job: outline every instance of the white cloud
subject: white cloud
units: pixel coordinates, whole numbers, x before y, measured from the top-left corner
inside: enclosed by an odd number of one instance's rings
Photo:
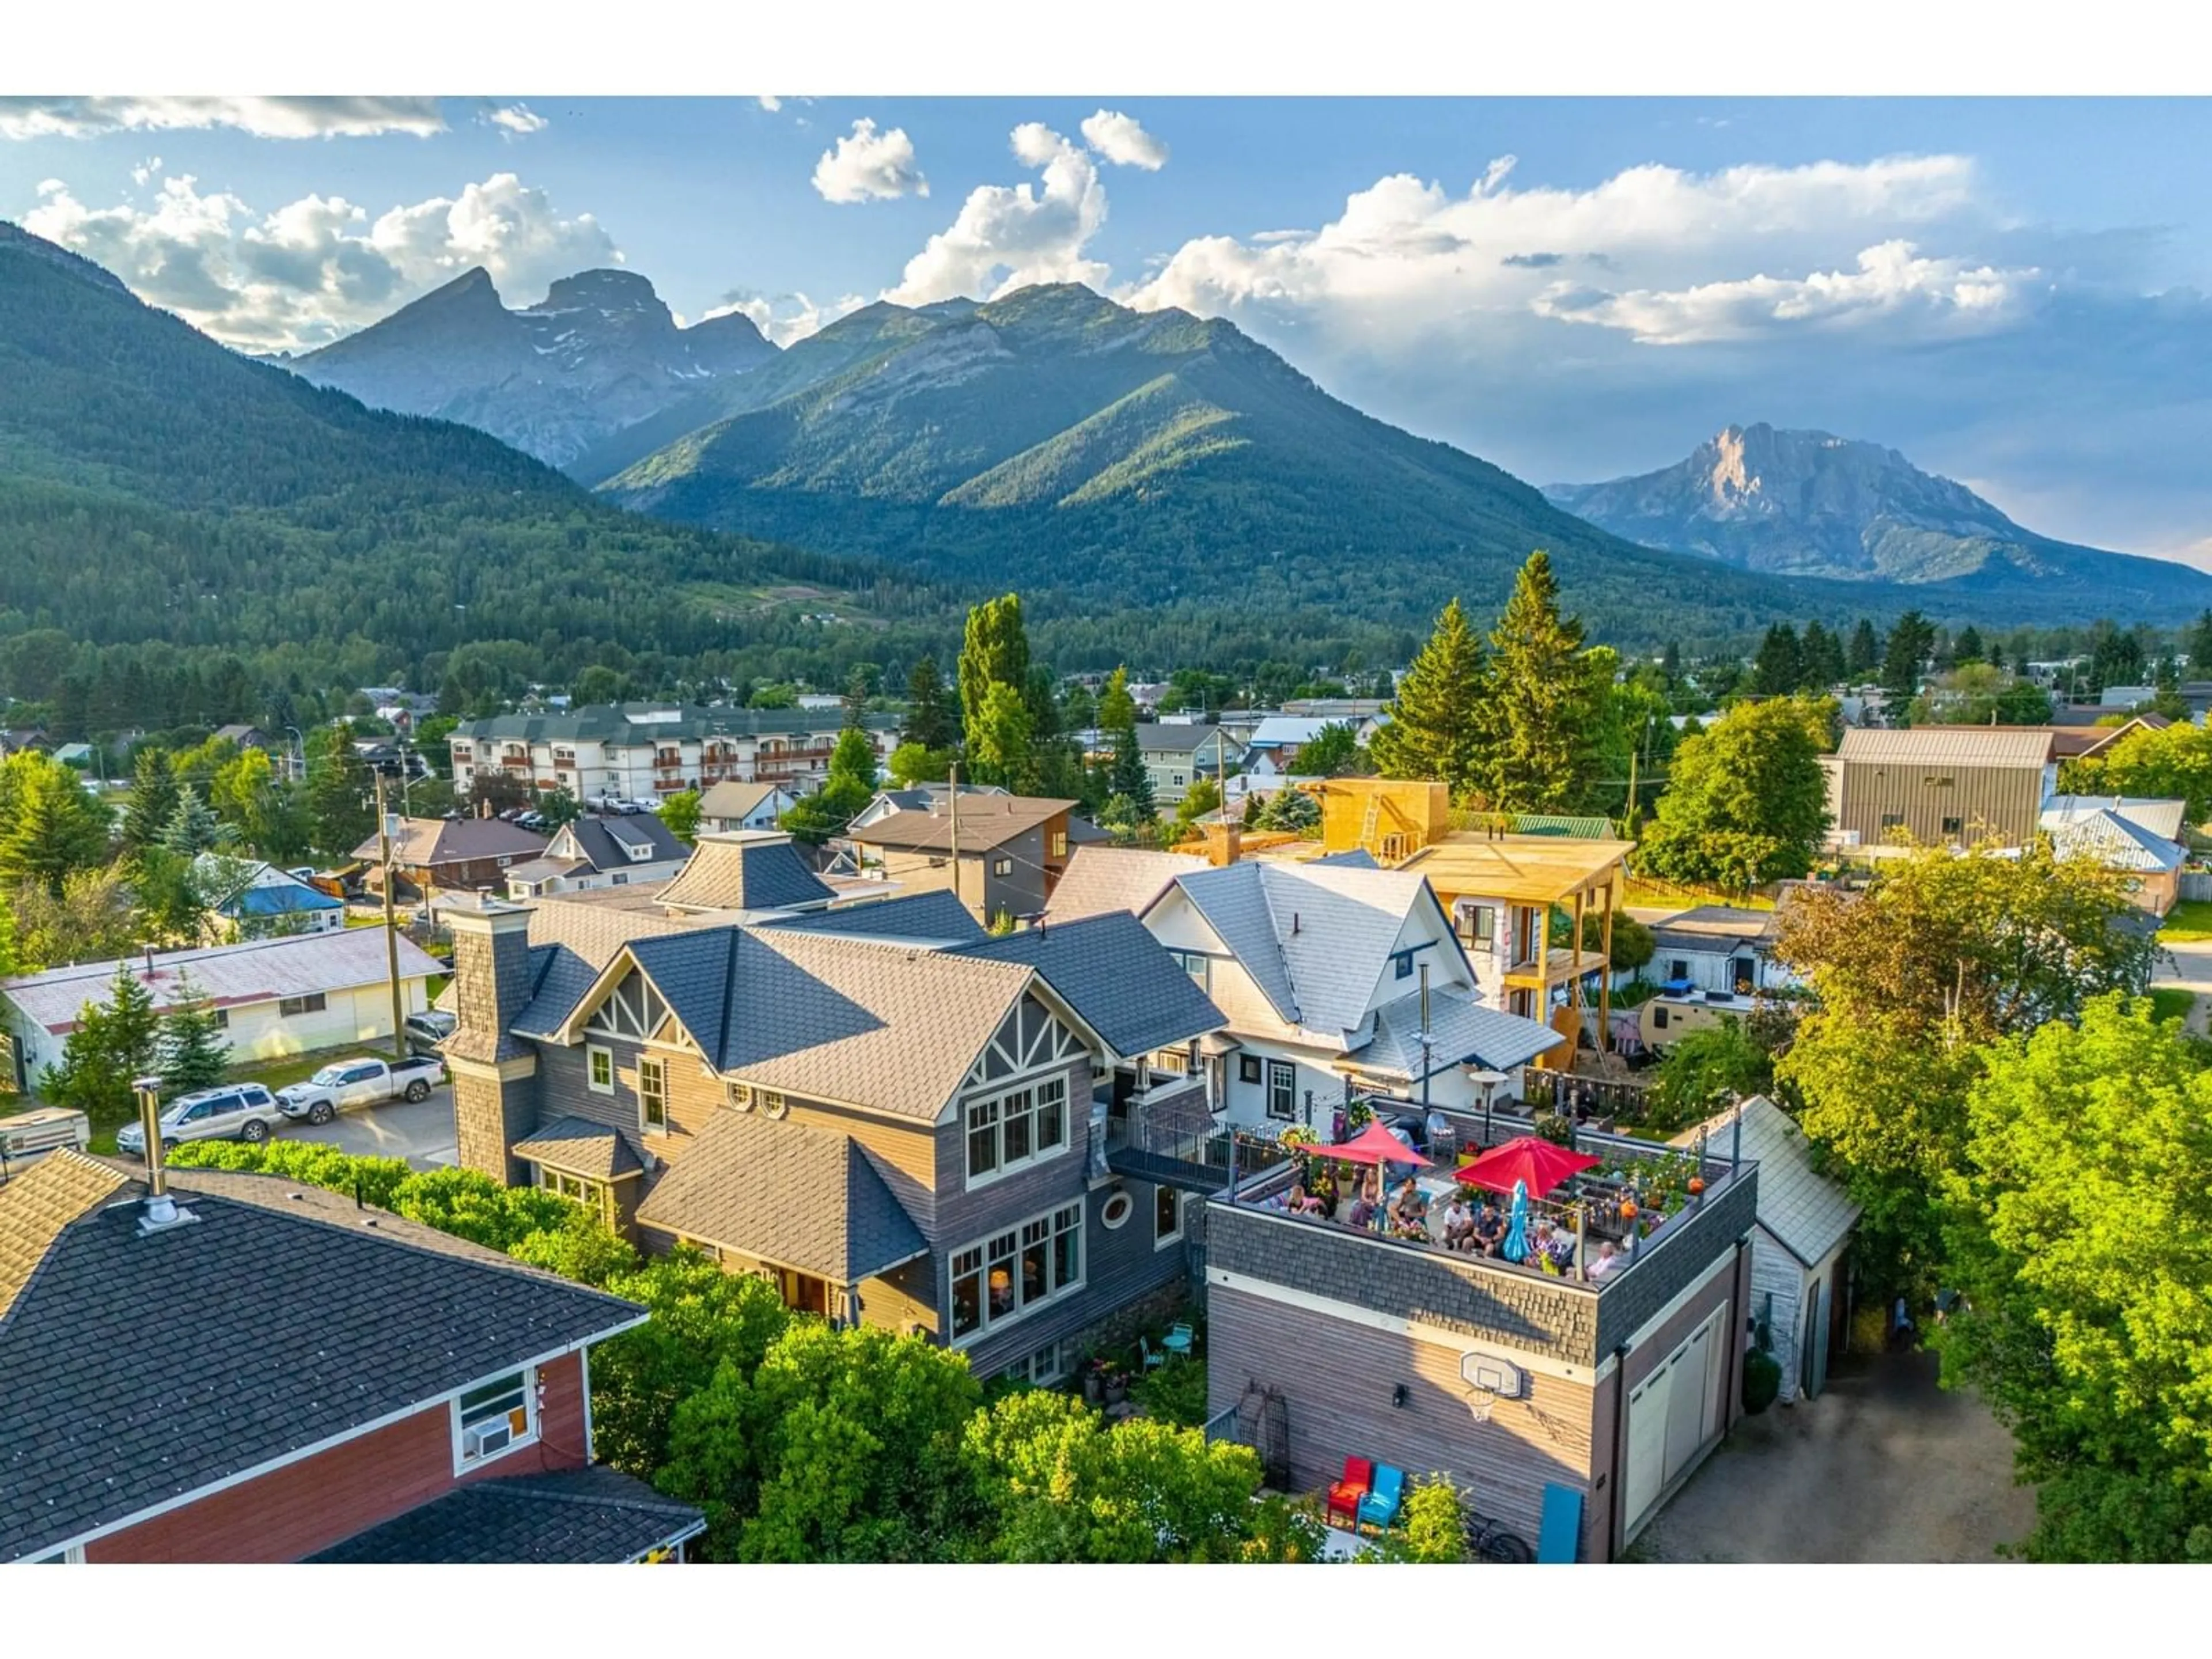
[[[781,110],[783,102],[780,97],[773,95],[757,95],[757,101],[761,108],[769,112],[775,112]]]
[[[436,99],[429,97],[17,97],[0,98],[0,138],[20,139],[57,137],[80,137],[115,131],[234,128],[263,137],[298,138],[370,136],[390,133],[429,136],[447,128]]]
[[[902,128],[879,132],[872,118],[854,120],[850,133],[836,140],[835,149],[823,152],[812,173],[812,186],[826,201],[846,204],[930,193],[927,180],[919,169],[913,144]]]
[[[104,264],[147,301],[172,310],[218,339],[254,350],[310,349],[382,317],[414,297],[476,265],[485,267],[510,304],[535,300],[559,276],[622,259],[611,238],[590,214],[562,217],[544,192],[504,172],[465,187],[460,194],[393,208],[372,220],[366,209],[340,198],[311,195],[264,214],[228,191],[203,195],[191,174],[165,177],[153,207],[87,207],[58,180],[49,180],[23,226]]]
[[[1778,325],[1850,325],[1905,315],[1948,324],[1987,325],[2004,321],[2038,272],[2033,270],[2002,270],[1956,259],[1921,258],[1909,240],[1895,240],[1861,251],[1853,271],[1821,271],[1802,278],[1752,277],[1710,283],[1675,291],[1598,292],[1564,283],[1537,296],[1533,307],[1540,316],[1623,330],[1644,344],[1678,345],[1751,338]]]
[[[933,235],[906,266],[901,282],[883,296],[896,303],[915,306],[962,295],[981,298],[1036,283],[1074,282],[1103,288],[1111,276],[1108,266],[1084,257],[1085,247],[1105,221],[1108,204],[1097,163],[1091,155],[1039,122],[1014,128],[1010,142],[1015,157],[1026,167],[1042,170],[1042,191],[1028,181],[1014,186],[981,185],[970,192],[951,227]]]
[[[495,107],[489,111],[484,118],[511,136],[525,136],[544,131],[550,124],[547,118],[531,110],[526,104]]]
[[[131,176],[134,183],[142,186],[161,172],[163,164],[161,156],[155,155],[148,157],[131,170]]]
[[[1102,108],[1080,124],[1081,133],[1091,148],[1103,159],[1114,164],[1135,167],[1148,171],[1158,171],[1170,157],[1168,145],[1146,131],[1133,117]]]
[[[781,348],[812,334],[867,303],[861,295],[848,295],[834,301],[817,303],[802,292],[769,296],[740,291],[725,296],[724,302],[707,312],[702,321],[736,312],[748,316],[766,337]]]

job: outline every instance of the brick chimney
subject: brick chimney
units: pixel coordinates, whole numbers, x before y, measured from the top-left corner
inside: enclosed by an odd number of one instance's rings
[[[1224,867],[1237,861],[1242,853],[1242,827],[1235,823],[1210,822],[1205,826],[1206,855],[1209,863],[1215,867]]]
[[[513,1035],[513,1025],[530,1000],[529,908],[483,895],[441,908],[453,934],[457,1030],[441,1046],[453,1079],[459,1163],[515,1185],[523,1183],[526,1172],[508,1148],[537,1127],[536,1048]]]

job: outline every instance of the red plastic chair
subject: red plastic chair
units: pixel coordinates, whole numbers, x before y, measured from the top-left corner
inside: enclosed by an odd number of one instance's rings
[[[1340,1514],[1347,1525],[1356,1526],[1360,1503],[1371,1489],[1374,1467],[1370,1460],[1355,1456],[1346,1456],[1341,1478],[1330,1487],[1326,1509],[1326,1520],[1333,1524]]]

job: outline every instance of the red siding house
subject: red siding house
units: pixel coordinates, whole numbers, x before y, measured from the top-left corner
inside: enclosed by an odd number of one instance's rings
[[[672,1558],[702,1528],[699,1513],[592,1461],[587,1376],[590,1345],[644,1322],[644,1310],[428,1228],[282,1178],[200,1170],[149,1173],[62,1150],[0,1191],[0,1562],[544,1561],[581,1564]]]

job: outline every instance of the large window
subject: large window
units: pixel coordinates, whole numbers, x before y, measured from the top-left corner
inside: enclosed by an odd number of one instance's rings
[[[1296,1113],[1296,1068],[1291,1063],[1272,1060],[1267,1062],[1267,1114],[1268,1117],[1285,1121],[1294,1120]]]
[[[1199,952],[1170,949],[1166,953],[1177,961],[1189,977],[1203,990],[1209,988],[1210,961],[1206,956]]]
[[[542,1188],[571,1199],[599,1212],[604,1212],[606,1188],[601,1183],[541,1165],[538,1169],[538,1184]]]
[[[280,1016],[287,1018],[325,1012],[326,1007],[325,994],[317,993],[298,997],[280,999]]]
[[[1155,1245],[1157,1249],[1179,1240],[1182,1234],[1182,1194],[1175,1188],[1162,1184],[1155,1188]]]
[[[1497,907],[1490,905],[1476,905],[1463,908],[1457,913],[1462,941],[1469,945],[1488,947],[1494,946],[1497,929]]]
[[[455,1403],[456,1466],[459,1469],[484,1462],[536,1440],[538,1427],[533,1370],[526,1369],[464,1393]]]
[[[641,1124],[647,1129],[664,1129],[667,1127],[666,1063],[659,1059],[647,1057],[639,1060],[637,1089]]]
[[[951,1261],[951,1339],[956,1342],[1004,1327],[1059,1297],[1080,1289],[1083,1283],[1082,1243],[1084,1206],[1080,1200],[1033,1218],[954,1253]]]
[[[1073,1370],[1080,1357],[1081,1345],[1073,1337],[1042,1347],[1009,1364],[1001,1374],[1008,1381],[1028,1382],[1039,1388],[1058,1381]]]
[[[1066,1078],[1054,1077],[982,1100],[968,1103],[968,1179],[970,1184],[1003,1175],[1060,1153],[1067,1144]]]

